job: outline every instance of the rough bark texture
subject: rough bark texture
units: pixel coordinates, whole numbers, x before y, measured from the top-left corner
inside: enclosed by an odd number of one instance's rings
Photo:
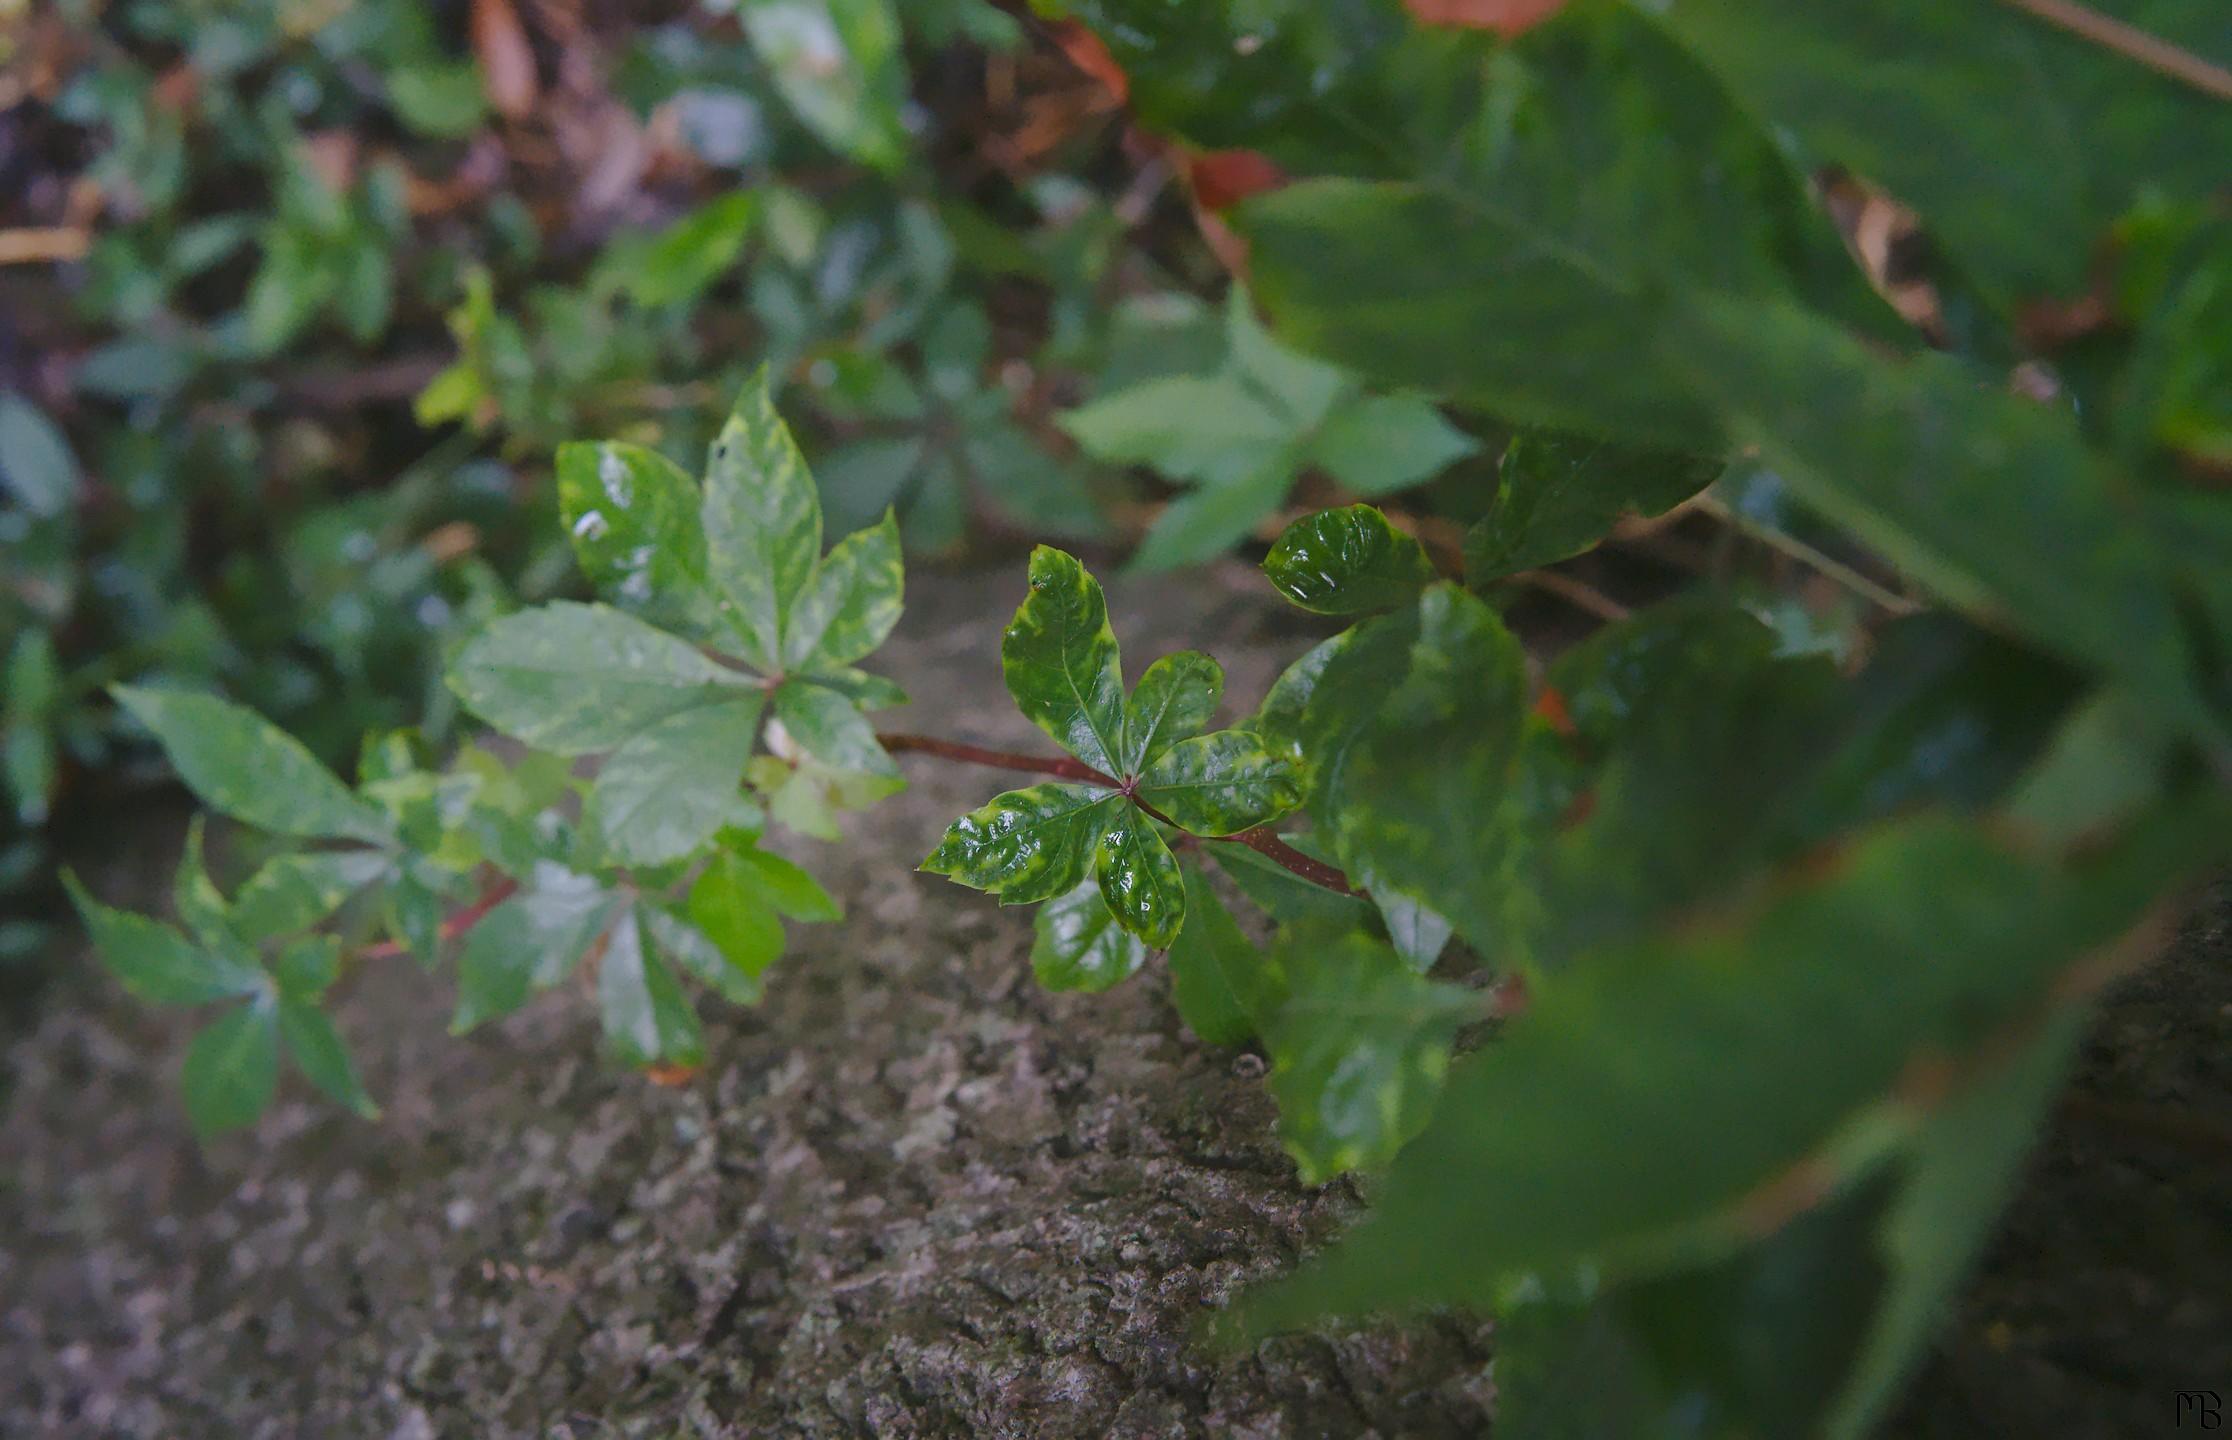
[[[1302,1189],[1277,1145],[1257,1059],[1184,1037],[1153,970],[1104,997],[1049,996],[1028,975],[1028,918],[911,869],[945,821],[1003,786],[1000,773],[910,761],[916,787],[857,821],[849,846],[800,850],[849,905],[842,926],[799,927],[757,1010],[705,1006],[712,1065],[676,1090],[600,1066],[587,997],[563,993],[464,1041],[445,1036],[449,983],[394,960],[355,977],[342,1016],[388,1113],[376,1126],[344,1118],[293,1081],[256,1131],[201,1150],[184,1130],[173,1079],[189,1023],[132,1006],[81,957],[13,1054],[0,1116],[0,1435],[478,1436],[1461,1436],[1485,1431],[1493,1401],[1486,1326],[1452,1319],[1284,1338],[1238,1358],[1203,1350],[1194,1326],[1249,1279],[1286,1268],[1357,1211],[1351,1188]],[[2232,908],[2221,891],[2168,960],[2111,999],[2066,1109],[1992,1258],[1895,1433],[1952,1437],[2171,1433],[2175,1390],[2231,1390],[2232,1158]],[[1001,692],[995,648],[1016,580],[921,582],[887,669],[931,706],[893,723],[1012,748],[1039,744]],[[1252,584],[1208,578],[1114,586],[1111,604],[1137,670],[1161,650],[1201,644],[1226,661],[1241,706],[1310,638]],[[119,849],[91,878],[102,893],[162,905],[176,826],[120,827]]]
[[[1459,1436],[1483,1430],[1490,1400],[1485,1326],[1453,1320],[1278,1340],[1243,1358],[1203,1350],[1193,1328],[1247,1279],[1284,1269],[1356,1211],[1350,1188],[1302,1189],[1276,1141],[1258,1059],[1184,1036],[1154,972],[1101,997],[1048,995],[1029,976],[1029,918],[913,869],[946,821],[1007,785],[996,771],[912,762],[913,789],[854,821],[851,845],[799,851],[849,906],[843,925],[799,927],[757,1010],[704,1005],[712,1064],[676,1090],[601,1066],[586,997],[563,993],[464,1041],[446,1036],[449,982],[388,960],[352,980],[341,1018],[387,1111],[376,1125],[347,1119],[291,1079],[261,1126],[202,1151],[184,1130],[173,1079],[188,1025],[135,1007],[95,975],[68,985],[17,1051],[0,1146],[0,1432],[141,1435]],[[996,649],[1016,579],[919,582],[887,672],[937,705],[896,712],[893,723],[1017,747],[1044,747],[1001,690]],[[1206,580],[1115,587],[1112,606],[1135,673],[1159,652],[1196,644],[1224,659],[1241,706],[1307,641],[1250,587]],[[95,880],[107,895],[159,896],[168,859],[154,843]]]

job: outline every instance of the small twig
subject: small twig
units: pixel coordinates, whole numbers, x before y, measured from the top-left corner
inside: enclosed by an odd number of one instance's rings
[[[74,261],[83,258],[89,251],[91,240],[90,232],[78,227],[0,229],[0,266],[8,265]]]
[[[2160,37],[2069,0],[2003,0],[2007,4],[2219,100],[2232,100],[2232,72]]]
[[[1837,582],[1895,616],[1915,615],[1923,606],[1875,582],[1858,571],[1777,528],[1755,522],[1712,496],[1699,496],[1698,508],[1725,524]]]
[[[468,932],[500,904],[518,890],[520,882],[507,876],[494,882],[471,904],[447,917],[438,928],[438,939],[444,941],[454,939]],[[391,940],[367,946],[356,953],[360,959],[392,958],[407,953],[409,948],[404,942]]]

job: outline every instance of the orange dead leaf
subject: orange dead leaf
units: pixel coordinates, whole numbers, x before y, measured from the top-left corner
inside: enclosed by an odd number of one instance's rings
[[[1553,686],[1545,685],[1539,695],[1534,706],[1534,713],[1543,719],[1556,734],[1569,739],[1577,737],[1578,731],[1562,692]]]
[[[1198,204],[1205,210],[1220,211],[1253,195],[1278,188],[1286,183],[1287,177],[1279,167],[1258,151],[1237,149],[1202,152],[1191,155],[1187,162],[1187,174]]]
[[[1128,75],[1096,34],[1079,22],[1064,22],[1050,27],[1052,38],[1072,64],[1105,87],[1119,104],[1128,100]]]
[[[647,1067],[645,1074],[653,1083],[665,1088],[679,1088],[687,1085],[703,1071],[701,1065],[658,1064]]]
[[[1548,19],[1562,9],[1567,0],[1405,0],[1405,7],[1421,24],[1493,30],[1507,37],[1517,35]]]
[[[532,112],[538,98],[539,86],[534,55],[526,30],[509,0],[474,0],[471,13],[471,32],[474,51],[480,63],[485,94],[492,108],[509,119],[520,120]]]

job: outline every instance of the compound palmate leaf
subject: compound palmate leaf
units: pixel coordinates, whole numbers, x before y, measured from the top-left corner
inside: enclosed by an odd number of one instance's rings
[[[1292,763],[1268,749],[1259,735],[1250,731],[1234,729],[1193,737],[1171,746],[1139,778],[1138,799],[1163,813],[1180,828],[1197,835],[1226,836],[1263,824],[1298,805],[1301,795]]]
[[[740,391],[731,414],[711,446],[705,475],[703,517],[709,575],[743,659],[770,674],[779,670],[786,622],[813,578],[821,556],[822,516],[819,498],[793,436],[774,409],[768,375],[763,366]]]
[[[626,442],[569,442],[557,451],[556,474],[559,502],[581,570],[607,601],[652,619],[689,625],[695,633],[712,633],[715,603],[706,581],[706,548],[699,487],[692,478],[658,452]]]
[[[392,838],[388,823],[375,806],[354,795],[299,742],[252,711],[212,696],[118,685],[113,692],[120,703],[158,738],[187,785],[213,809],[277,834],[384,842]]]
[[[1044,904],[1034,918],[1034,941],[1031,952],[1033,970],[1040,983],[1053,990],[1105,991],[1143,967],[1151,952],[1145,941],[1117,922],[1096,882],[1088,881]]]

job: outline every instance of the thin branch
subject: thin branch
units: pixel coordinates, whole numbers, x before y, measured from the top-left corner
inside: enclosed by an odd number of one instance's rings
[[[1061,757],[1048,758],[992,749],[971,744],[921,735],[879,733],[876,740],[890,753],[918,753],[999,768],[1052,775],[1064,779],[1100,785],[1113,790],[1121,790],[1121,783],[1113,777],[1075,760]]]
[[[2007,4],[2217,99],[2232,101],[2232,72],[2160,37],[2069,0],[2004,0]]]
[[[1925,607],[1884,587],[1858,571],[1777,528],[1751,520],[1715,497],[1697,496],[1698,508],[1725,524],[1841,584],[1896,617],[1916,614]]]

